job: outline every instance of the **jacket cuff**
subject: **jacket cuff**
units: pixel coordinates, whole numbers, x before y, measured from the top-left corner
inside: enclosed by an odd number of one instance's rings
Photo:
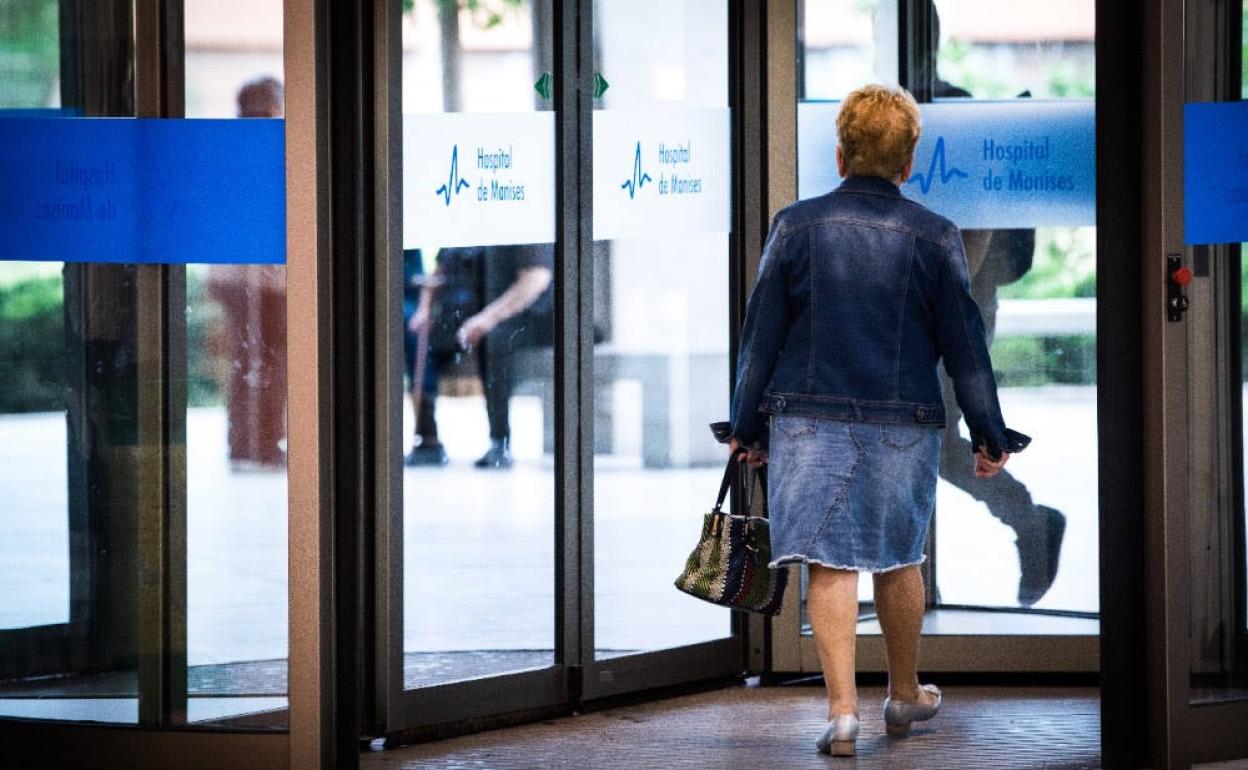
[[[760,448],[765,448],[769,447],[770,421],[760,413],[754,419],[742,421],[733,424],[732,435],[744,447],[756,446]]]
[[[990,437],[976,432],[972,436],[972,444],[971,449],[973,454],[980,445],[985,447],[989,456],[994,460],[998,459],[1003,451],[1013,454],[1021,452],[1028,447],[1032,440],[1030,436],[1008,428],[1003,428],[998,436]]]

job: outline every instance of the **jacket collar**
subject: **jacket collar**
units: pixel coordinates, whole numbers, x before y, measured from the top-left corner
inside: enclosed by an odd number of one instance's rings
[[[892,197],[904,197],[897,185],[888,180],[879,177],[865,176],[851,176],[843,181],[836,191],[840,192],[863,193],[882,195]]]

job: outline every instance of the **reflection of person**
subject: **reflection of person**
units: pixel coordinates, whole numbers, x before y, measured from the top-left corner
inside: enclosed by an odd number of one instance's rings
[[[429,355],[427,313],[421,313],[420,308],[432,300],[433,283],[425,276],[422,256],[420,249],[406,249],[404,253],[403,265],[404,279],[404,352],[410,399],[416,420],[415,433],[412,447],[404,460],[407,466],[445,465],[448,461],[447,453],[439,439],[435,411],[438,381],[435,357]]]
[[[227,360],[227,407],[229,459],[234,470],[280,468],[285,464],[285,410],[287,383],[285,270],[282,265],[210,265],[207,280],[210,296],[220,304],[224,316],[223,347]],[[283,115],[283,87],[277,79],[263,78],[244,85],[238,95],[239,117],[274,118]]]
[[[870,85],[847,96],[837,119],[837,161],[844,183],[832,193],[788,206],[773,222],[745,317],[732,410],[733,452],[745,450],[750,464],[770,463],[769,497],[772,568],[800,562],[810,567],[808,606],[827,688],[829,725],[816,743],[821,751],[852,756],[858,732],[855,656],[859,571],[872,573],[889,668],[889,694],[883,714],[890,735],[905,735],[912,722],[932,718],[940,707],[940,690],[918,682],[917,659],[925,600],[920,564],[934,506],[944,411],[936,363],[943,359],[969,426],[975,451],[960,458],[979,478],[992,478],[1030,439],[1004,426],[979,310],[973,301],[961,237],[955,225],[903,196],[898,186],[909,176],[919,132],[918,107],[906,91]]]
[[[550,344],[553,337],[553,312],[552,285],[554,257],[552,244],[448,248],[439,251],[436,278],[439,296],[437,320],[421,314],[415,323],[430,325],[435,349],[444,354],[453,350],[476,351],[485,395],[491,445],[487,452],[474,463],[479,468],[503,469],[511,466],[509,401],[516,382],[516,353],[527,346]],[[448,330],[453,334],[453,341],[446,340]]]
[[[942,371],[946,409],[949,416],[942,447],[941,477],[985,505],[993,516],[1015,531],[1020,566],[1019,603],[1029,607],[1041,599],[1055,581],[1066,524],[1065,516],[1055,509],[1034,503],[1027,487],[1010,473],[1004,472],[988,482],[975,479],[960,460],[970,446],[957,427],[961,416],[947,375]],[[983,314],[988,344],[992,342],[998,305],[997,292],[999,287],[1017,280],[1030,269],[1035,247],[1035,231],[1030,229],[1004,229],[1000,230],[964,230],[963,235],[970,274],[972,293]],[[940,20],[931,0],[931,54],[922,75],[930,78],[933,96],[937,98],[970,98],[971,93],[941,79],[936,70],[936,55],[940,38]]]

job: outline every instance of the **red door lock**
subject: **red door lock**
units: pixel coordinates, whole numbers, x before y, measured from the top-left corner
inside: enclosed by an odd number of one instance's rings
[[[1182,290],[1190,284],[1193,278],[1193,272],[1189,267],[1182,265],[1181,255],[1173,254],[1167,256],[1167,317],[1170,322],[1180,322],[1189,306],[1189,300]]]

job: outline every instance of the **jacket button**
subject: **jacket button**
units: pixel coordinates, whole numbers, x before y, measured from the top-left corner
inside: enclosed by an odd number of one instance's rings
[[[775,408],[779,411],[783,411],[786,405],[786,400],[782,397],[778,397],[775,402]]]

